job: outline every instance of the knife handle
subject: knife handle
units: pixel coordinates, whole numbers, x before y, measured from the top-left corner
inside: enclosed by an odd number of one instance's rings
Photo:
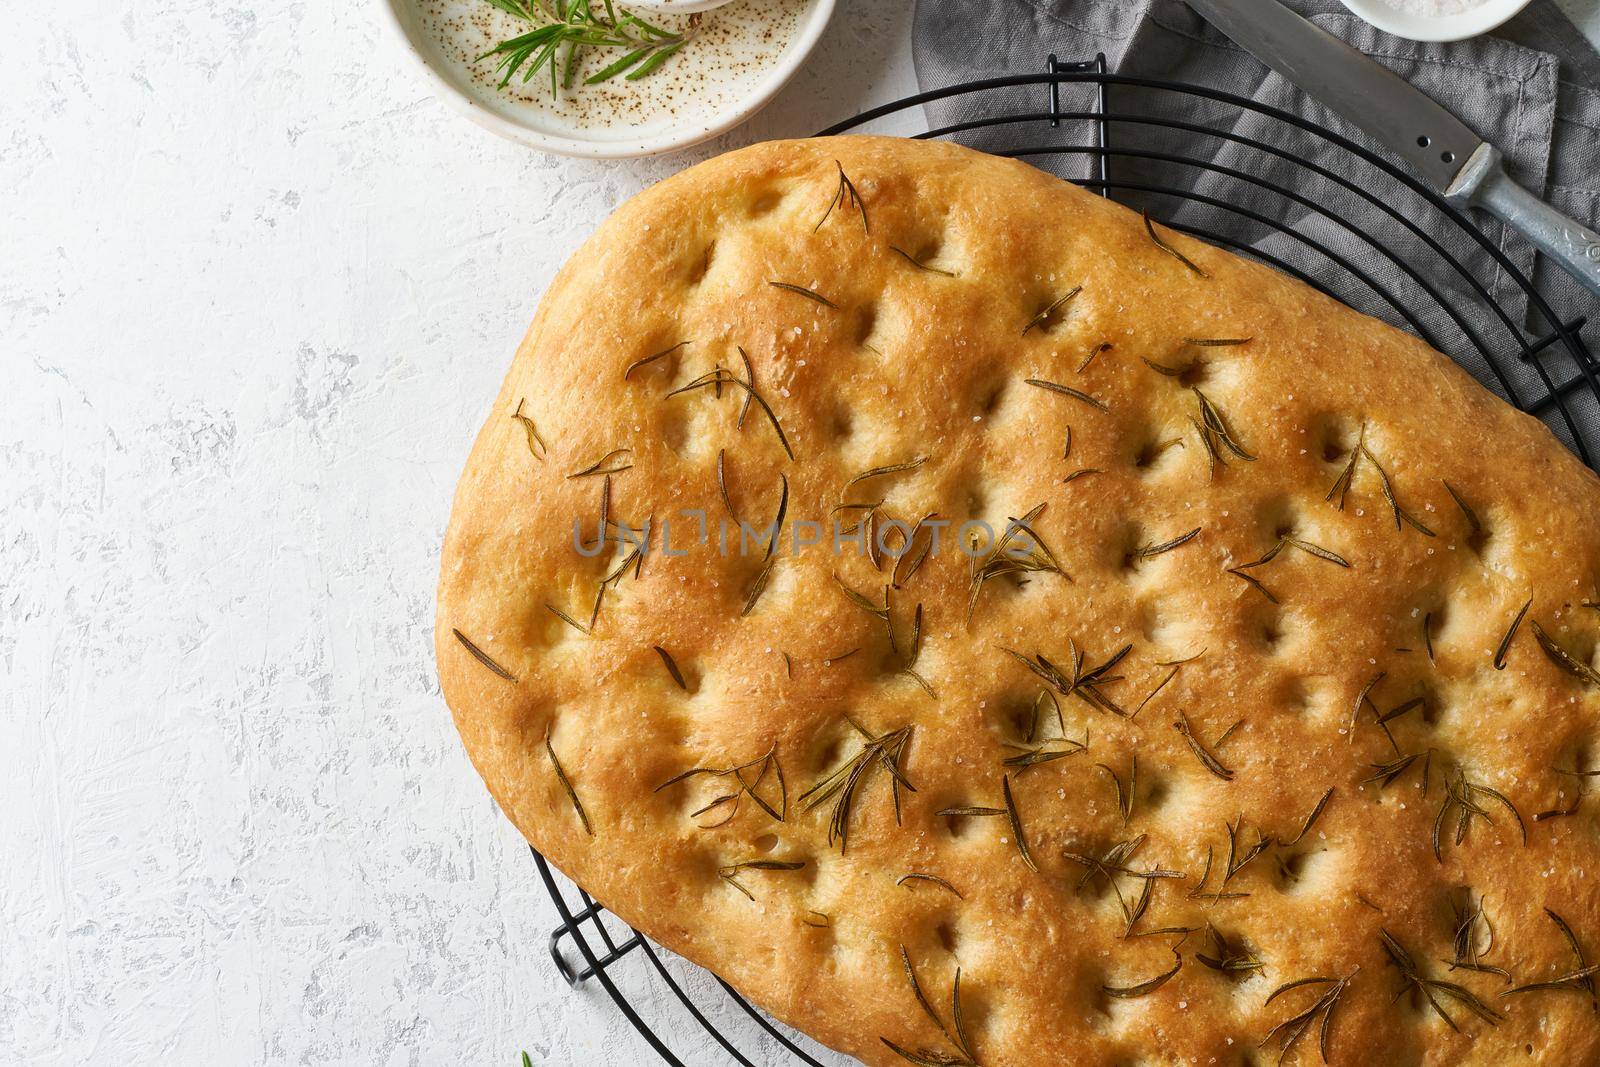
[[[1600,234],[1561,213],[1509,178],[1501,166],[1495,165],[1485,173],[1470,202],[1486,210],[1519,231],[1545,255],[1552,259],[1593,293],[1600,296]]]

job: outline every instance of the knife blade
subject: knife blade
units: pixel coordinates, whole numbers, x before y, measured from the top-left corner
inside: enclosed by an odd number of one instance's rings
[[[1243,48],[1402,159],[1427,184],[1457,206],[1481,207],[1523,233],[1533,244],[1593,292],[1600,295],[1600,234],[1565,216],[1510,179],[1504,170],[1500,153],[1445,108],[1393,72],[1274,0],[1186,0],[1190,7]]]
[[[1453,114],[1388,69],[1274,0],[1188,0],[1190,7],[1243,48],[1399,156],[1438,192],[1445,192],[1483,140]]]

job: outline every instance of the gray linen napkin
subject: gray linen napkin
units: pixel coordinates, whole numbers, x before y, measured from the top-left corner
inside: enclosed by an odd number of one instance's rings
[[[1541,372],[1561,383],[1577,376],[1577,366],[1558,344],[1539,356],[1540,366],[1499,357],[1500,372],[1486,362],[1474,338],[1496,356],[1514,356],[1526,335],[1545,335],[1550,326],[1494,260],[1415,194],[1316,135],[1212,99],[1113,85],[1107,110],[1163,118],[1262,142],[1283,154],[1201,132],[1128,122],[1109,124],[1114,155],[1109,161],[1111,196],[1162,219],[1208,229],[1326,288],[1348,303],[1424,336],[1497,391],[1525,402],[1547,395]],[[1563,211],[1593,224],[1600,206],[1600,59],[1550,0],[1539,0],[1496,34],[1446,45],[1411,42],[1375,30],[1333,0],[1288,0],[1302,14],[1391,68],[1453,111],[1504,153],[1511,176]],[[1104,53],[1113,72],[1210,86],[1291,112],[1382,153],[1364,136],[1205,23],[1179,0],[919,0],[912,42],[919,84],[926,90],[1001,74],[1042,73],[1049,53],[1068,63]],[[959,140],[990,151],[1015,153],[1066,178],[1094,177],[1096,157],[1059,149],[1092,144],[1092,124],[1067,120],[1056,130],[1043,121],[989,127],[957,135]],[[1477,214],[1479,226],[1566,320],[1584,314],[1600,319],[1597,302],[1514,233]],[[929,103],[925,111],[934,128],[1000,113],[1048,111],[1047,88],[1024,86]],[[1600,401],[1583,389],[1568,395],[1577,433],[1600,460]],[[1433,239],[1458,258],[1505,312],[1505,319],[1430,247]],[[1094,110],[1092,86],[1063,86],[1059,106],[1065,112]],[[1545,419],[1571,448],[1574,429],[1552,409]],[[1148,191],[1158,185],[1186,190],[1193,200]],[[1292,190],[1292,198],[1251,183],[1249,177]],[[1583,330],[1591,347],[1600,342],[1599,320]],[[1206,160],[1221,172],[1162,157]],[[1307,167],[1347,179],[1354,190]]]

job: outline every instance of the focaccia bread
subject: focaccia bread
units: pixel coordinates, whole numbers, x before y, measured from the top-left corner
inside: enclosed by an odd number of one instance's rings
[[[1294,1063],[1600,1063],[1600,799],[1583,795],[1598,767],[1600,484],[1533,419],[1511,409],[1426,345],[1271,270],[1193,240],[1024,165],[945,143],[856,137],[761,144],[690,168],[624,204],[574,256],[547,292],[463,473],[443,554],[436,647],[443,689],[471,758],[505,813],[539,850],[626,922],[724,978],[778,1018],[869,1063],[1131,1064]]]

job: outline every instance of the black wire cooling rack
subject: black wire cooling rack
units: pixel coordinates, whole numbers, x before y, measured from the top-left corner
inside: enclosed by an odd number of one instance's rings
[[[1087,188],[1148,209],[1166,225],[1272,265],[1330,295],[1403,325],[1468,368],[1503,399],[1541,419],[1591,467],[1600,444],[1600,370],[1582,338],[1583,316],[1564,321],[1490,236],[1407,173],[1340,134],[1289,112],[1216,89],[1109,73],[1103,57],[1066,64],[1052,54],[1041,74],[998,77],[925,92],[876,108],[822,131],[822,135],[873,131],[881,124],[919,123],[924,105],[957,104],[968,119],[910,135],[961,140],[1004,129],[1009,146],[998,152],[1044,164],[1070,157],[1087,163],[1067,178]],[[720,979],[660,949],[612,915],[533,852],[538,871],[561,919],[548,945],[560,974],[576,989],[595,981],[667,1064],[705,1063],[704,1050],[717,1046],[731,1063],[750,1066],[795,1063],[825,1067],[850,1062],[767,1017]],[[1301,158],[1272,142],[1273,130],[1311,136],[1337,165]],[[1177,166],[1206,179],[1186,187],[1148,178]],[[1319,193],[1329,189],[1361,209],[1353,216],[1329,209]],[[1221,162],[1225,155],[1173,146],[1227,150],[1244,165]],[[1290,165],[1297,188],[1271,178]],[[1206,123],[1172,117],[1174,112],[1209,114]],[[1165,141],[1136,135],[1152,131],[1173,135]],[[1062,106],[1068,92],[1085,106]],[[1250,158],[1272,164],[1252,169]],[[1510,290],[1517,300],[1495,299]]]

